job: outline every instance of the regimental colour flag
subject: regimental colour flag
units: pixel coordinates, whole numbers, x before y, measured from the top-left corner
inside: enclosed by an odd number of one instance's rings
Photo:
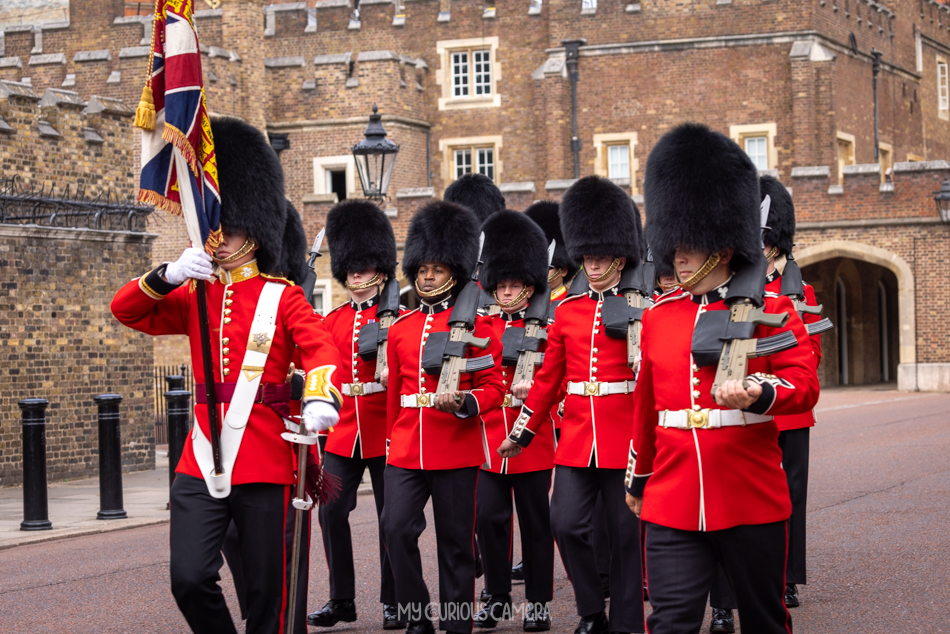
[[[193,246],[202,246],[211,254],[220,242],[220,195],[213,139],[204,96],[198,35],[194,25],[193,0],[156,0],[148,78],[136,118],[136,125],[142,128],[142,158],[139,200],[184,217],[188,234]],[[140,124],[143,107],[155,114],[146,113],[146,125]]]

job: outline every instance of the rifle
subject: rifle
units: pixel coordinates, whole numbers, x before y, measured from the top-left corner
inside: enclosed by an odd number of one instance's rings
[[[439,372],[440,376],[435,396],[445,393],[457,392],[461,373],[468,373],[486,370],[494,367],[494,359],[489,355],[469,359],[464,356],[467,348],[472,347],[484,350],[490,345],[490,339],[476,337],[472,334],[480,298],[482,292],[473,274],[473,279],[467,282],[458,296],[449,318],[450,332],[431,333],[424,345],[422,363],[424,371],[430,374]],[[480,259],[485,237],[481,234],[478,259]]]
[[[605,298],[601,311],[606,333],[609,337],[627,339],[628,366],[635,371],[640,359],[640,334],[642,327],[642,317],[645,309],[652,305],[652,294],[654,271],[653,264],[628,262],[630,268],[625,267],[620,277],[619,288],[624,295]]]
[[[388,360],[386,348],[389,327],[397,319],[400,307],[400,290],[398,280],[390,279],[384,284],[377,309],[377,321],[366,325],[360,330],[358,345],[358,353],[361,359],[365,361],[376,360],[375,382],[379,382],[382,373],[388,366]]]
[[[794,334],[788,331],[759,340],[753,338],[755,327],[760,324],[776,328],[784,326],[789,315],[765,313],[763,306],[764,292],[767,263],[763,256],[733,275],[725,299],[730,311],[709,311],[701,313],[694,330],[691,348],[694,361],[699,366],[718,365],[712,389],[713,397],[719,387],[728,380],[743,380],[743,387],[748,387],[747,376],[748,360],[789,349],[798,345]]]
[[[300,285],[305,294],[307,301],[313,306],[312,299],[316,279],[316,275],[314,268],[316,258],[321,256],[320,250],[326,231],[324,227],[317,235],[312,246],[307,263],[307,270],[303,280],[301,281]]]
[[[550,294],[547,288],[535,288],[535,292],[529,301],[524,320],[525,328],[508,328],[504,333],[502,339],[503,349],[502,360],[504,365],[514,365],[516,369],[511,385],[533,380],[536,369],[543,363],[544,353],[539,352],[540,342],[547,339],[546,328],[551,307]],[[554,256],[555,241],[552,240],[548,248],[549,269]]]
[[[318,436],[309,434],[301,416],[298,433],[286,432],[280,435],[286,440],[298,445],[298,466],[295,496],[292,501],[294,508],[294,529],[292,549],[290,586],[287,601],[286,634],[293,634],[296,608],[297,588],[299,581],[299,558],[302,546],[304,514],[313,507],[313,501],[306,491],[306,476],[308,455],[310,446],[318,442]],[[307,272],[301,284],[308,302],[312,305],[312,297],[316,276],[313,268],[317,257],[321,257],[320,250],[325,234],[325,227],[317,234],[309,254]]]
[[[803,282],[800,269],[792,254],[788,254],[785,268],[782,274],[781,287],[781,294],[791,299],[800,316],[804,317],[805,314],[820,315],[822,311],[822,305],[810,306],[805,303],[805,295]],[[818,334],[832,330],[834,327],[829,318],[824,318],[816,322],[805,325],[809,335]]]

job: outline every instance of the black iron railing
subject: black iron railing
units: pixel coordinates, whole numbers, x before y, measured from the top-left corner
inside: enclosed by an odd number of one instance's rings
[[[88,196],[84,187],[68,185],[62,190],[57,190],[51,185],[24,184],[18,174],[11,178],[0,181],[0,224],[32,224],[52,227],[79,228],[144,232],[154,207],[137,202],[134,198],[123,198],[110,190],[102,192],[95,196]]]

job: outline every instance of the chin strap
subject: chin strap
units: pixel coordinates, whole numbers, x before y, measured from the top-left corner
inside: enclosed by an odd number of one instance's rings
[[[213,260],[219,265],[224,264],[230,264],[242,258],[249,253],[255,248],[256,244],[252,239],[247,238],[244,244],[234,253],[224,258],[218,258],[213,256]]]
[[[500,307],[504,309],[506,308],[510,308],[517,305],[523,301],[528,295],[530,288],[526,286],[512,301],[505,303],[498,298],[497,291],[493,291],[492,296]]]
[[[697,284],[709,274],[721,262],[721,254],[717,251],[709,255],[702,267],[688,279],[680,283],[680,286],[686,290],[689,290]]]
[[[566,267],[562,267],[557,269],[552,269],[549,275],[548,280],[549,284],[559,277],[563,276],[567,273]]]
[[[374,277],[366,282],[359,284],[351,284],[347,283],[345,286],[348,291],[355,291],[364,290],[371,287],[378,285],[382,282],[382,273],[377,273]]]
[[[618,258],[614,258],[611,263],[607,270],[602,274],[596,277],[591,277],[588,273],[585,267],[583,267],[584,273],[587,278],[590,282],[597,282],[598,280],[606,278],[613,274],[617,269],[620,263]]]
[[[779,252],[778,247],[775,246],[774,245],[766,256],[765,255],[766,259],[770,261],[776,258],[779,254]]]
[[[452,288],[456,285],[456,280],[452,278],[442,286],[432,291],[425,291],[420,288],[417,279],[415,282],[415,290],[419,296],[426,299],[440,296]]]

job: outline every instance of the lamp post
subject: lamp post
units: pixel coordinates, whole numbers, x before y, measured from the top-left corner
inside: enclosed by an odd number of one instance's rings
[[[941,221],[945,223],[950,223],[950,179],[944,178],[940,191],[934,192],[934,200],[937,206]]]
[[[399,146],[386,138],[387,134],[381,122],[381,117],[374,102],[373,107],[373,113],[369,118],[369,123],[364,133],[365,138],[353,147],[352,151],[359,175],[364,196],[371,199],[382,199],[386,198]]]

